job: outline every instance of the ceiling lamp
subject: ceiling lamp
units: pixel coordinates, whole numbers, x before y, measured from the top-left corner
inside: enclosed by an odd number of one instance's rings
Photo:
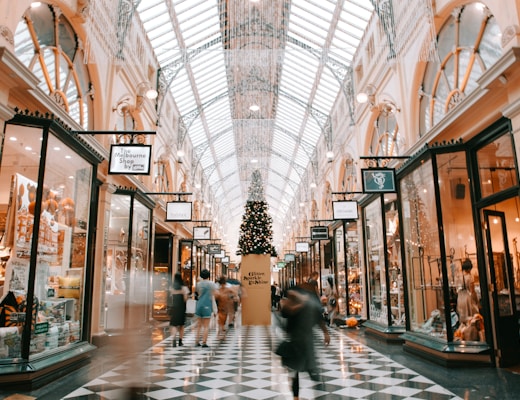
[[[260,107],[258,105],[254,104],[250,106],[249,109],[249,110],[254,112],[259,111]]]

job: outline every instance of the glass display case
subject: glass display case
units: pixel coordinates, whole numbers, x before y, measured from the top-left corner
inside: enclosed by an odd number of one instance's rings
[[[384,300],[386,293],[386,283],[385,276],[386,274],[384,240],[383,234],[381,202],[379,196],[363,209],[365,225],[365,238],[367,270],[367,279],[368,299],[369,303],[368,316],[369,320],[381,323],[386,324],[388,319],[388,311]]]
[[[6,123],[0,172],[0,210],[4,210],[2,215],[1,258],[1,274],[4,281],[0,288],[0,359],[37,360],[59,351],[68,349],[84,340],[83,325],[89,294],[85,292],[86,283],[91,275],[87,266],[87,255],[93,179],[97,158],[86,150],[81,156],[76,148],[81,144],[72,141],[68,132],[47,120],[33,120],[30,126],[24,126],[23,117],[18,116],[19,123]]]
[[[345,250],[343,255],[345,261],[341,261],[338,256],[338,286],[339,296],[341,300],[339,303],[339,312],[344,315],[351,316],[361,316],[364,303],[364,298],[362,289],[363,283],[359,254],[359,250],[358,229],[357,222],[352,222],[346,221],[344,225],[345,232],[344,237]],[[343,236],[343,230],[341,232]]]
[[[403,227],[404,239],[407,245],[406,257],[408,282],[408,289],[411,313],[410,320],[412,331],[424,333],[437,338],[447,339],[445,306],[442,291],[443,276],[437,214],[437,205],[435,201],[435,191],[431,160],[426,160],[421,166],[410,173],[401,180],[401,199],[403,207]]]
[[[401,199],[403,210],[403,229],[407,278],[407,284],[410,312],[410,331],[444,341],[464,341],[469,332],[468,327],[474,322],[473,318],[480,320],[480,281],[477,263],[471,202],[466,186],[468,179],[466,164],[466,155],[464,151],[453,151],[444,153],[434,153],[414,169],[400,179]],[[470,311],[463,311],[462,303],[466,298],[465,291],[471,287],[475,295],[471,296],[475,304]],[[484,325],[479,323],[479,334],[472,337],[472,341],[485,341]],[[467,279],[463,275],[463,265],[469,266]]]

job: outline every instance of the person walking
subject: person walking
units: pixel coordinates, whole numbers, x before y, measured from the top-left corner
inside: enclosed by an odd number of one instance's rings
[[[316,271],[312,271],[310,276],[308,280],[308,285],[309,283],[312,287],[314,292],[318,298],[319,299],[321,295],[320,292],[320,287],[318,282],[320,274]]]
[[[213,310],[214,293],[216,288],[214,283],[209,280],[210,276],[209,270],[203,269],[200,274],[201,280],[197,283],[196,290],[198,297],[195,313],[197,319],[195,343],[195,346],[200,346],[204,348],[210,347],[207,345],[207,341],[209,330],[209,325]]]
[[[178,271],[174,276],[173,286],[170,290],[170,306],[169,310],[170,322],[169,322],[172,341],[172,346],[177,347],[176,336],[178,332],[179,335],[179,340],[178,342],[179,346],[183,346],[183,339],[186,314],[186,303],[189,294],[189,290],[183,283],[182,276]]]
[[[275,281],[275,310],[278,311],[280,310],[280,301],[282,292],[280,287]]]
[[[326,309],[328,318],[328,322],[331,327],[335,325],[335,318],[338,313],[339,308],[338,303],[339,295],[334,283],[334,279],[333,276],[327,276],[327,285],[325,293],[327,300]]]
[[[314,326],[319,325],[323,332],[325,345],[330,344],[330,336],[326,325],[321,314],[321,306],[319,300],[315,294],[315,288],[309,283],[289,289],[287,293],[287,298],[281,299],[281,313],[282,317],[287,318],[286,330],[290,340],[289,341],[291,347],[290,354],[282,355],[282,363],[292,370],[293,375],[291,388],[295,400],[299,399],[299,373],[305,371],[310,375],[311,379],[316,380],[320,379],[317,366],[313,338],[313,330]]]
[[[215,294],[215,299],[217,304],[218,322],[218,333],[217,335],[219,340],[223,340],[225,337],[227,329],[226,324],[227,319],[234,313],[234,299],[235,295],[233,290],[226,284],[227,280],[225,276],[221,276],[219,279],[219,287]]]

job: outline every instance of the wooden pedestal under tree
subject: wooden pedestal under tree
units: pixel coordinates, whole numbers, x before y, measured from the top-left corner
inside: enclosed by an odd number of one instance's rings
[[[270,255],[249,254],[242,256],[241,267],[241,280],[243,289],[242,308],[242,325],[271,325],[271,319],[270,262]]]

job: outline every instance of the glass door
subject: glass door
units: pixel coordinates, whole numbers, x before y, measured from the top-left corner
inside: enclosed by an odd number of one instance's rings
[[[165,320],[169,319],[167,312],[167,296],[172,274],[172,258],[173,238],[173,234],[155,235],[154,250],[153,277],[153,318],[159,320]]]
[[[513,279],[513,267],[511,254],[509,250],[505,216],[503,212],[491,210],[483,210],[483,214],[485,226],[485,239],[487,255],[487,269],[489,284],[489,295],[494,335],[493,342],[495,353],[495,359],[498,366],[502,367],[516,364],[519,356],[519,342],[518,319],[515,305]]]

